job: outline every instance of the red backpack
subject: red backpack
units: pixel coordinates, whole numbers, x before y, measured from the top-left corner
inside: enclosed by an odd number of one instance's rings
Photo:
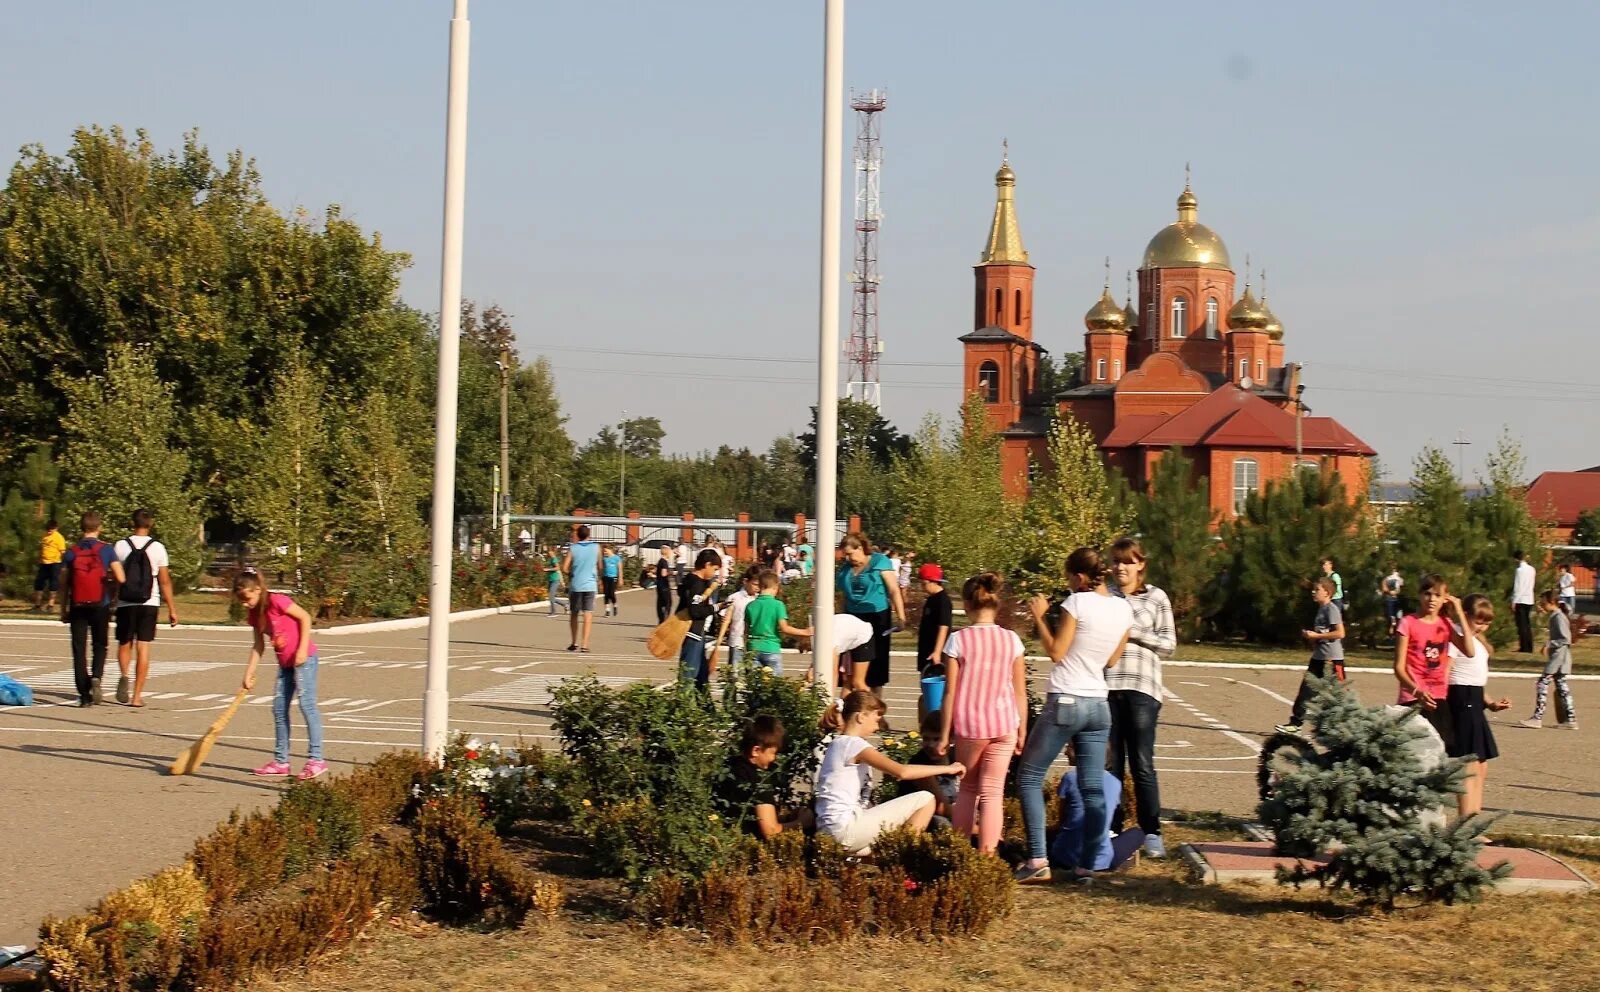
[[[104,542],[95,539],[87,548],[82,542],[74,547],[71,574],[71,602],[75,605],[97,605],[104,601],[108,577],[108,571],[100,550],[105,546]]]

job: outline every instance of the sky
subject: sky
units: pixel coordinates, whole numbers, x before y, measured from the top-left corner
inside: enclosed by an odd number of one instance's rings
[[[846,90],[885,87],[881,315],[884,413],[903,430],[960,405],[960,335],[971,329],[971,271],[986,236],[1002,139],[1009,142],[1021,230],[1036,269],[1035,338],[1053,353],[1077,351],[1110,255],[1116,293],[1152,234],[1171,221],[1187,161],[1203,220],[1223,237],[1235,264],[1264,265],[1290,360],[1303,363],[1309,411],[1336,417],[1379,450],[1386,477],[1402,477],[1423,445],[1438,444],[1475,474],[1503,429],[1521,440],[1532,473],[1600,464],[1600,446],[1582,425],[1600,410],[1600,190],[1592,51],[1600,7],[1589,3],[1085,4],[1057,1],[852,0],[846,18]],[[670,452],[753,445],[805,428],[816,393],[822,0],[549,3],[474,0],[464,293],[511,312],[523,354],[549,357],[576,441],[625,416],[659,416]],[[159,146],[175,147],[192,127],[217,155],[237,147],[255,159],[275,204],[319,213],[329,202],[414,260],[401,291],[411,305],[437,311],[449,0],[282,0],[269,4],[59,0],[7,18],[0,150],[37,142],[60,152],[80,124],[147,128]]]

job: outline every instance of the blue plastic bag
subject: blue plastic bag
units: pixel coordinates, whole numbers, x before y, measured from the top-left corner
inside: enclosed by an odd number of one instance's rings
[[[28,706],[33,705],[33,693],[29,687],[0,672],[0,705]]]

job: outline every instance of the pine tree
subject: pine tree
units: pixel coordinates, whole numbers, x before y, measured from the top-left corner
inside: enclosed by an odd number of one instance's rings
[[[422,548],[424,533],[419,508],[427,495],[431,479],[415,470],[415,460],[405,447],[393,421],[387,397],[377,392],[368,395],[351,415],[339,438],[340,496],[333,513],[333,521],[342,544],[359,551],[385,555],[414,553]]]
[[[69,496],[64,502],[73,516],[90,509],[101,513],[111,538],[126,533],[134,509],[147,508],[155,514],[154,533],[168,549],[173,586],[186,590],[200,574],[203,562],[203,537],[199,503],[188,481],[190,458],[176,442],[177,414],[172,386],[160,378],[155,363],[143,350],[120,344],[110,349],[106,378],[59,380],[68,397],[68,410],[62,421],[65,444],[62,466]]]
[[[1488,476],[1482,493],[1468,504],[1469,516],[1484,539],[1470,562],[1466,588],[1455,590],[1459,594],[1479,592],[1489,595],[1492,601],[1503,601],[1510,592],[1514,566],[1513,552],[1520,550],[1537,570],[1536,590],[1554,588],[1555,580],[1553,564],[1542,547],[1541,528],[1527,504],[1526,462],[1519,443],[1508,433],[1502,433],[1487,461]],[[1488,635],[1495,646],[1504,646],[1514,640],[1514,620],[1509,611],[1500,611]]]
[[[1200,595],[1215,573],[1213,559],[1217,544],[1212,532],[1213,513],[1206,488],[1196,479],[1190,459],[1176,446],[1162,455],[1152,472],[1148,491],[1134,496],[1135,527],[1150,563],[1149,581],[1163,589],[1170,598],[1181,636],[1196,637],[1201,619]]]
[[[1020,504],[1006,495],[1001,474],[1000,440],[988,422],[981,400],[974,395],[963,407],[961,424],[951,429],[936,417],[929,417],[914,438],[911,453],[895,462],[894,496],[899,522],[897,539],[912,548],[922,560],[941,564],[954,583],[988,569],[1008,574],[1017,562],[1015,527],[1020,515]]]
[[[1309,741],[1283,736],[1276,739],[1282,746],[1263,752],[1265,791],[1258,812],[1262,823],[1274,832],[1276,854],[1298,858],[1329,857],[1324,865],[1304,863],[1278,873],[1280,883],[1299,885],[1309,881],[1337,890],[1346,887],[1364,899],[1389,909],[1404,894],[1429,902],[1476,901],[1485,885],[1510,873],[1505,862],[1487,871],[1475,862],[1483,846],[1481,835],[1494,820],[1481,814],[1447,826],[1423,823],[1423,813],[1439,808],[1461,791],[1466,769],[1458,758],[1425,769],[1411,744],[1428,733],[1415,721],[1413,708],[1394,716],[1383,708],[1363,707],[1348,685],[1331,678],[1320,682],[1308,709]]]
[[[1066,557],[1078,546],[1102,547],[1126,529],[1129,519],[1128,506],[1116,498],[1112,481],[1092,433],[1078,419],[1068,416],[1058,421],[1049,434],[1047,464],[1043,467],[1024,507],[1024,552],[1022,566],[1024,584],[1041,593],[1059,589],[1065,579],[1064,568]]]
[[[1431,445],[1418,454],[1413,466],[1411,500],[1396,513],[1383,531],[1388,542],[1383,553],[1406,580],[1402,590],[1408,608],[1415,603],[1417,579],[1432,572],[1443,577],[1453,591],[1463,595],[1474,591],[1475,574],[1487,551],[1488,539],[1468,503],[1464,489],[1446,454]],[[1499,630],[1491,629],[1491,641],[1503,636],[1505,620],[1497,618]],[[1509,592],[1510,556],[1506,556],[1505,592]]]
[[[297,589],[304,587],[306,564],[320,560],[328,531],[331,491],[328,480],[330,446],[327,419],[323,410],[324,387],[319,378],[296,353],[275,379],[264,410],[265,425],[254,441],[254,451],[240,489],[238,505],[245,520],[254,527],[258,541],[275,559],[283,548],[278,567],[293,573]]]
[[[9,587],[6,591],[21,595],[30,590],[44,526],[52,517],[58,500],[60,485],[59,474],[49,444],[39,444],[24,458],[19,470],[12,475],[9,483],[0,483],[4,499],[0,506],[0,572]],[[74,534],[72,522],[61,520],[61,530],[71,539]]]

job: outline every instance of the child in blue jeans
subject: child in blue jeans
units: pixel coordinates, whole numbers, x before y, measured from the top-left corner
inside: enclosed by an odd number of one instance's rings
[[[782,675],[782,661],[780,633],[794,637],[809,637],[813,635],[812,628],[795,628],[788,623],[786,604],[776,597],[781,581],[775,572],[769,570],[763,572],[759,580],[759,595],[746,606],[744,619],[749,651],[757,663],[777,675]]]
[[[328,771],[322,750],[322,727],[317,700],[318,656],[311,638],[312,617],[287,595],[269,592],[256,572],[246,572],[236,577],[233,589],[255,634],[242,686],[246,691],[254,689],[257,668],[269,635],[279,663],[273,703],[275,739],[273,761],[252,771],[259,777],[286,778],[292,773],[289,763],[290,737],[289,705],[297,695],[309,735],[308,759],[298,777],[302,781],[316,778]]]

